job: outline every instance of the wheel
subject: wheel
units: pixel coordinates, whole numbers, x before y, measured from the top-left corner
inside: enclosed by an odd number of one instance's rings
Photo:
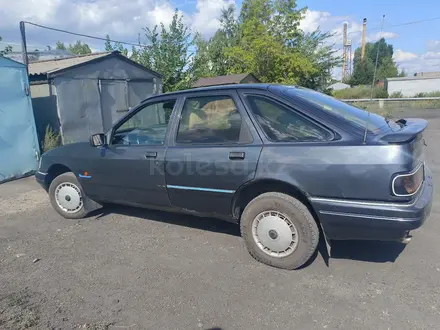
[[[86,206],[86,197],[75,175],[71,171],[60,175],[54,178],[49,188],[49,195],[51,203],[55,210],[63,217],[69,219],[80,219],[85,217],[89,211]]]
[[[241,217],[240,227],[242,236],[249,252],[255,259],[263,263],[276,267],[290,270],[298,268],[305,264],[312,256],[316,250],[319,240],[319,230],[316,222],[306,206],[296,199],[288,195],[280,193],[271,192],[260,195],[251,201],[246,207]]]

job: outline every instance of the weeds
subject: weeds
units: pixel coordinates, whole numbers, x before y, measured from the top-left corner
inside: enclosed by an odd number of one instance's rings
[[[0,299],[0,328],[5,329],[13,329],[22,330],[32,328],[38,325],[39,321],[39,312],[37,306],[30,302],[31,296],[27,289],[9,295],[4,298]]]
[[[43,151],[46,152],[59,146],[60,144],[60,135],[59,133],[55,133],[49,124],[46,128],[45,133],[43,144]]]

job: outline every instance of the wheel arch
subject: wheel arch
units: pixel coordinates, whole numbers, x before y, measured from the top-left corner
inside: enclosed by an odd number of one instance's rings
[[[70,168],[67,166],[63,164],[58,163],[56,164],[52,164],[49,168],[47,172],[47,177],[46,175],[45,182],[46,189],[47,191],[49,187],[53,180],[58,176],[64,173],[71,172],[72,172]]]
[[[249,182],[238,189],[234,196],[232,204],[232,215],[235,220],[239,221],[241,214],[248,203],[256,197],[264,193],[271,192],[275,192],[284,193],[297,199],[303,203],[310,211],[318,224],[319,220],[308,198],[308,194],[293,184],[280,180],[267,178],[265,179],[261,179]]]

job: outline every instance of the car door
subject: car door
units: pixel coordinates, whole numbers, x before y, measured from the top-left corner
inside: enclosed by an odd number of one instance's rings
[[[250,120],[235,90],[219,90],[221,91],[197,92],[186,94],[181,103],[179,115],[174,123],[173,132],[166,155],[166,180],[169,197],[172,205],[176,207],[201,213],[227,216],[231,215],[232,201],[235,191],[246,182],[252,180],[255,176],[258,161],[262,148],[262,142]]]
[[[94,162],[88,166],[88,170],[92,177],[89,184],[85,183],[86,194],[99,200],[126,204],[160,206],[170,206],[169,200],[165,185],[165,178],[164,165],[166,149],[166,138],[171,116],[177,101],[177,97],[164,97],[141,105],[116,125],[108,136],[108,145],[99,149],[100,154]]]

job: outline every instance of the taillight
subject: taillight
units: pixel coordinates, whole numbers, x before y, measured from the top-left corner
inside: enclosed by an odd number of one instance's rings
[[[400,174],[394,177],[392,184],[392,190],[394,195],[399,196],[410,196],[415,194],[420,188],[424,180],[424,166],[422,162],[415,170],[410,173],[406,174]]]

